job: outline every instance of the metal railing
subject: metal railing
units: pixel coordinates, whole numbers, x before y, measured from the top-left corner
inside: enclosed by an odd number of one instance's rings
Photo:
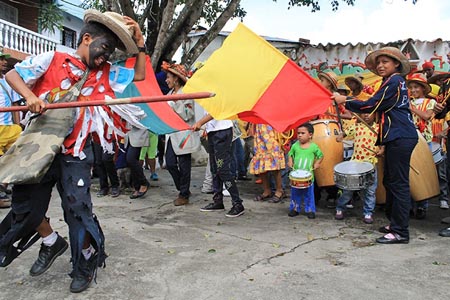
[[[0,43],[3,47],[29,54],[33,55],[37,55],[46,52],[55,50],[59,42],[37,33],[11,23],[4,20],[0,19]]]

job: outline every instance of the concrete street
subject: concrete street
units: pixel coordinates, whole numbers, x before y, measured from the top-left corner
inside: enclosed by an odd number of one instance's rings
[[[158,170],[160,180],[151,182],[151,188],[144,198],[131,201],[126,193],[116,198],[95,196],[98,186],[96,179],[92,188],[92,198],[106,237],[106,250],[109,256],[105,269],[99,269],[97,280],[87,291],[77,295],[69,293],[70,251],[66,251],[47,272],[38,277],[31,277],[28,272],[39,251],[39,241],[5,269],[0,269],[0,299],[113,299],[198,300],[205,299],[236,300],[265,299],[270,300],[319,299],[448,299],[450,280],[450,238],[438,237],[437,232],[445,226],[440,223],[441,218],[449,216],[450,211],[439,209],[437,198],[432,200],[426,220],[411,220],[411,242],[406,245],[378,245],[373,241],[382,234],[377,232],[378,227],[386,224],[384,213],[377,209],[374,225],[367,225],[362,222],[361,202],[357,202],[349,217],[342,221],[334,221],[334,209],[325,208],[324,199],[319,204],[317,218],[311,221],[303,215],[293,218],[287,217],[289,201],[277,204],[254,202],[253,197],[263,189],[252,181],[238,183],[246,210],[245,215],[234,219],[225,217],[225,212],[200,212],[199,208],[208,203],[212,195],[201,194],[200,189],[205,167],[193,167],[191,204],[183,207],[174,207],[172,201],[178,196],[167,170]],[[55,188],[49,214],[53,227],[66,238],[67,228],[63,220],[59,197]],[[225,207],[230,209],[230,199],[225,197]],[[8,210],[0,210],[0,218],[4,216]]]

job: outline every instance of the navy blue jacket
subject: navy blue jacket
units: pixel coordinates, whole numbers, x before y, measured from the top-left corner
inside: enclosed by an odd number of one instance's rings
[[[365,101],[354,100],[346,102],[346,108],[353,112],[362,113],[371,113],[380,112],[379,129],[377,144],[385,144],[391,141],[401,138],[418,138],[417,132],[413,120],[410,110],[410,104],[406,84],[403,77],[396,73],[387,78],[383,78],[382,83],[379,89],[369,100]],[[348,96],[349,100],[355,99]]]

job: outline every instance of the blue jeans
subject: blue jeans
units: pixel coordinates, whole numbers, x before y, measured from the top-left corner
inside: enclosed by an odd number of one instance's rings
[[[377,176],[377,168],[378,167],[374,166],[375,171],[374,176],[374,181],[371,185],[364,189],[360,191],[362,193],[361,197],[364,202],[363,205],[363,215],[372,215],[375,207],[376,201],[376,191],[378,183]],[[354,190],[342,190],[342,194],[337,201],[336,210],[345,211],[346,205],[351,199],[353,195]]]
[[[305,189],[301,189],[293,188],[291,186],[291,198],[290,205],[289,209],[292,210],[299,212],[301,211],[301,203],[303,198],[304,206],[304,211],[308,213],[309,212],[316,212],[314,196],[314,186],[312,183],[312,185]]]

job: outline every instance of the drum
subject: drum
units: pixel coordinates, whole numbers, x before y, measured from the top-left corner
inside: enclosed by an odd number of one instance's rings
[[[420,201],[429,199],[439,195],[440,193],[439,182],[436,168],[434,162],[433,156],[426,141],[418,131],[419,138],[418,143],[414,149],[411,157],[409,177],[410,183],[410,192],[414,201]],[[378,165],[378,185],[376,193],[376,204],[383,204],[386,202],[385,189],[383,185],[383,180],[384,162],[382,158],[379,158]]]
[[[318,145],[324,155],[324,158],[319,168],[314,171],[316,183],[320,187],[331,186],[335,186],[333,169],[336,164],[343,161],[343,145],[341,142],[337,142],[336,139],[340,133],[337,121],[333,120],[316,120],[309,122],[313,125],[314,133],[312,141]]]
[[[313,183],[313,176],[311,172],[304,170],[294,170],[289,173],[289,176],[290,184],[292,188],[303,189],[310,187]]]
[[[437,171],[435,165],[432,153],[424,137],[417,130],[419,138],[418,142],[412,153],[410,164],[409,181],[410,179],[410,190],[412,198],[416,201],[422,201],[436,196],[440,194],[440,190]]]
[[[374,166],[370,163],[366,162],[350,161],[345,161],[338,164],[334,167],[334,178],[336,186],[342,189],[349,190],[359,190],[364,189],[374,183],[375,177],[375,171]]]
[[[440,144],[436,142],[432,142],[431,145],[431,149],[433,157],[434,163],[437,164],[441,163],[442,162],[444,158],[442,154],[442,148]]]
[[[344,140],[343,143],[343,160],[346,161],[350,160],[353,154],[354,148],[354,142],[351,140]]]

